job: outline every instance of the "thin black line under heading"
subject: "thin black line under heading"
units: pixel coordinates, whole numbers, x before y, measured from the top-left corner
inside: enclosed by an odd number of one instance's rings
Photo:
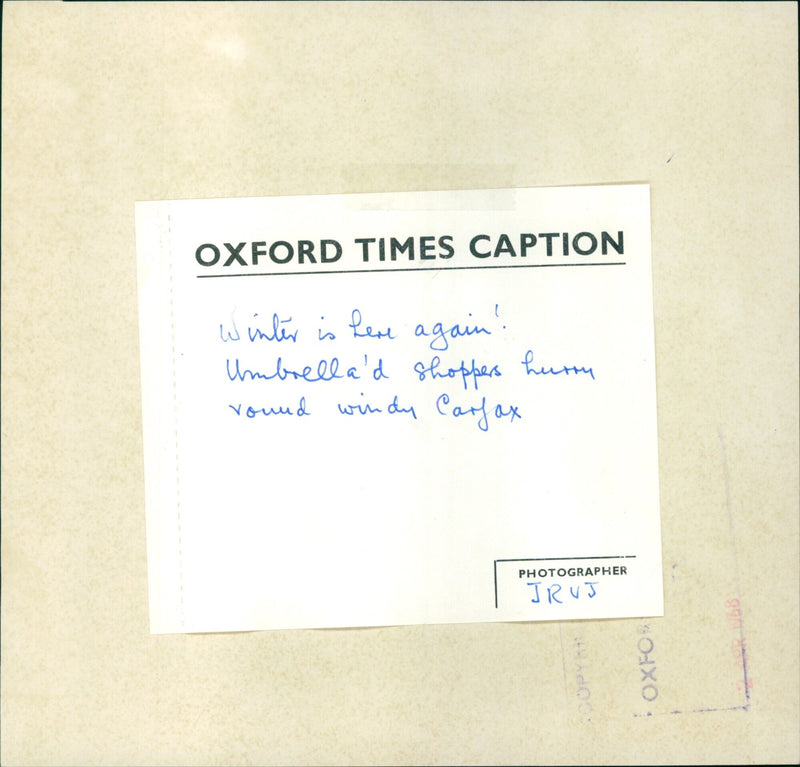
[[[231,273],[227,274],[200,274],[195,276],[200,279],[242,277],[315,275],[330,274],[347,274],[368,273],[372,274],[406,272],[451,271],[473,269],[542,268],[577,267],[602,266],[615,266],[626,265],[626,262],[595,262],[593,263],[567,263],[545,264],[516,264],[482,265],[447,267],[411,267],[375,269],[327,270],[320,270],[281,272]]]

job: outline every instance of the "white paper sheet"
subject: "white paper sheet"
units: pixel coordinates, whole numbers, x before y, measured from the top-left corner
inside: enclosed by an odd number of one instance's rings
[[[136,206],[151,630],[155,633],[489,621],[527,621],[662,615],[662,596],[648,186],[620,186],[147,202]]]

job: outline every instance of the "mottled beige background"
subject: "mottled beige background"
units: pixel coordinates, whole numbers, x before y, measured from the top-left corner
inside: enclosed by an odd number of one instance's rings
[[[11,765],[705,762],[798,762],[798,423],[797,20],[795,3],[667,4],[338,4],[15,3],[3,7],[2,202],[2,764]],[[629,182],[651,183],[666,617],[647,621],[475,625],[155,636],[148,631],[133,207],[134,200]],[[655,662],[658,698],[642,698],[641,649]]]

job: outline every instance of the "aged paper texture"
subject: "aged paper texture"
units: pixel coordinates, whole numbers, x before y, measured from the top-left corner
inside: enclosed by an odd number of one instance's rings
[[[766,763],[798,761],[798,427],[797,17],[794,3],[374,3],[17,3],[4,4],[2,60],[2,647],[0,759],[4,765],[141,764]],[[604,620],[478,623],[197,634],[149,633],[141,381],[134,204],[138,201],[585,186],[632,183],[649,184],[664,616]]]

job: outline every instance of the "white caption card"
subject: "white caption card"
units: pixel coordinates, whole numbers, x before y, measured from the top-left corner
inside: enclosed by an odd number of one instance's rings
[[[527,621],[662,615],[662,595],[648,186],[618,186],[147,202],[136,205],[151,630],[156,633],[490,621]]]

